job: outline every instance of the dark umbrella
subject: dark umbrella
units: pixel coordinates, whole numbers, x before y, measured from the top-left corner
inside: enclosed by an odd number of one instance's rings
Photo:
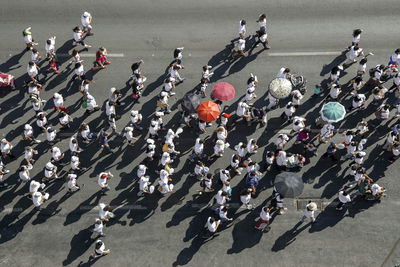
[[[183,97],[182,106],[184,110],[189,112],[190,113],[194,113],[196,112],[198,107],[201,102],[201,96],[195,93],[188,93]]]
[[[304,186],[303,182],[300,176],[295,173],[291,172],[282,172],[275,177],[274,185],[276,189],[277,192],[281,195],[287,198],[293,198],[298,196],[302,193]]]

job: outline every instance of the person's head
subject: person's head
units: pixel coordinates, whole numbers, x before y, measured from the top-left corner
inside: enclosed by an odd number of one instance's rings
[[[334,74],[335,74],[340,70],[338,66],[336,66],[332,68],[331,73]]]
[[[49,39],[45,42],[49,45],[51,45],[51,40]]]
[[[343,191],[343,196],[346,196],[344,197],[348,196],[348,191],[347,193],[344,189]]]
[[[357,37],[358,35],[362,33],[362,29],[355,29],[353,32],[353,37]]]
[[[347,130],[346,135],[349,136],[353,135],[354,134],[351,130]]]
[[[284,73],[286,74],[290,73],[290,69],[289,68],[285,68]]]
[[[202,83],[200,84],[204,84],[208,83],[208,80],[206,78],[202,78],[200,82]]]
[[[30,67],[34,66],[34,63],[31,61],[29,61],[28,64]]]
[[[180,66],[178,65],[174,65],[173,68],[175,70],[179,70],[180,68]]]
[[[293,107],[293,103],[292,102],[288,102],[288,104],[286,106],[287,109],[291,109],[289,108]]]
[[[353,47],[354,51],[358,51],[360,48],[359,49],[358,45],[356,45]]]
[[[78,26],[77,26],[73,28],[73,31],[76,32],[80,31],[80,27]]]
[[[110,210],[110,206],[108,205],[106,205],[103,209],[103,211],[109,211]]]
[[[78,54],[78,50],[77,49],[73,49],[72,52],[72,56],[76,56]]]
[[[199,118],[199,123],[205,123],[205,121],[204,121],[200,119]]]
[[[244,39],[244,37],[243,33],[240,33],[239,36],[240,39]]]
[[[385,65],[381,64],[379,67],[380,70],[383,70],[385,67]]]
[[[351,141],[350,145],[352,146],[356,146],[357,145],[355,141]]]
[[[294,155],[290,152],[288,152],[287,155],[287,157],[290,157]]]
[[[72,139],[71,141],[73,144],[77,144],[77,140],[76,139]]]
[[[33,48],[32,50],[32,54],[33,52],[34,54],[38,53],[38,52],[36,48]]]
[[[383,108],[383,109],[388,110],[389,110],[390,106],[389,104],[385,104]]]
[[[98,249],[103,245],[103,242],[100,240],[99,239],[96,243],[95,248]]]
[[[199,144],[204,144],[204,139],[200,139],[199,142]]]
[[[363,80],[362,76],[359,76],[354,80],[356,84],[357,84],[363,81]]]
[[[228,195],[228,193],[224,191],[221,193],[221,196],[227,197]]]
[[[26,165],[22,165],[21,167],[20,165],[19,171],[22,172],[26,171],[28,169]]]
[[[115,103],[113,101],[109,100],[108,103],[109,106],[115,106]]]
[[[228,207],[227,206],[223,206],[221,209],[221,211],[226,212],[228,211]]]
[[[274,152],[270,151],[268,151],[267,154],[268,157],[273,157],[274,156]]]
[[[2,144],[7,144],[8,143],[6,139],[4,137],[1,141]]]
[[[241,25],[244,25],[242,26],[246,25],[246,20],[242,19],[244,20],[241,20]]]
[[[248,166],[254,166],[256,164],[253,160],[252,162],[250,162],[249,161]]]
[[[252,190],[249,188],[245,188],[241,190],[240,193],[241,197],[243,195],[248,195],[251,191],[249,193],[249,189]]]
[[[359,167],[355,164],[354,164],[352,165],[351,166],[351,170],[356,171],[358,168]]]
[[[102,52],[104,52],[106,50],[104,46],[100,46],[98,50]]]
[[[204,65],[202,68],[204,72],[205,71],[208,69],[208,65]]]
[[[210,173],[207,173],[207,176],[205,176],[209,179],[212,179],[213,177],[214,176]]]
[[[400,54],[400,48],[399,48],[395,50],[396,55],[397,54]]]
[[[75,69],[76,69],[80,68],[82,64],[79,62],[75,64]]]
[[[260,15],[259,20],[260,21],[266,19],[266,13],[265,15],[264,13]]]
[[[214,217],[210,217],[210,219],[209,220],[212,225],[215,221],[215,218]]]
[[[359,64],[363,65],[367,63],[368,59],[367,61],[367,58],[364,58],[360,60]]]
[[[300,120],[296,120],[294,123],[294,125],[298,126],[301,122]]]
[[[269,212],[271,210],[266,206],[264,207],[263,208],[264,213],[265,212]]]
[[[255,177],[256,175],[256,173],[254,172],[250,172],[249,175],[251,177]]]

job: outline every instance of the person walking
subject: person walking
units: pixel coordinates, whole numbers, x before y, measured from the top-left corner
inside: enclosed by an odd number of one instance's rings
[[[98,177],[98,183],[101,189],[102,196],[103,195],[107,195],[107,193],[106,192],[110,190],[109,184],[109,180],[113,177],[115,176],[109,172],[101,172]]]
[[[97,238],[100,237],[105,237],[104,233],[103,232],[103,228],[104,226],[102,220],[98,218],[96,218],[95,223],[93,229],[91,229],[91,232],[96,233],[98,235]]]
[[[85,34],[86,32],[86,36],[91,36],[94,34],[91,32],[92,28],[92,24],[91,26],[92,20],[92,16],[89,12],[85,11],[81,16],[81,19],[82,29]]]
[[[83,36],[84,31],[78,26],[76,26],[73,30],[73,46],[78,46],[76,45],[80,44],[86,48],[87,49],[91,48],[91,45],[85,44],[83,40],[84,39]]]
[[[270,215],[270,209],[267,207],[263,207],[260,213],[258,222],[255,226],[256,229],[261,230],[265,229],[266,228],[270,228],[269,226],[271,218],[272,218]]]
[[[351,202],[351,198],[349,194],[344,190],[340,190],[338,194],[338,198],[339,202],[337,206],[336,205],[336,210],[342,210],[344,205]]]
[[[304,209],[304,214],[301,220],[301,222],[303,222],[308,218],[310,219],[313,224],[315,221],[314,212],[317,208],[317,204],[314,202],[309,201],[309,202],[306,206],[305,211]]]
[[[106,249],[104,244],[103,241],[99,240],[97,240],[95,245],[95,249],[93,254],[90,255],[89,260],[92,260],[98,257],[104,256],[109,254],[110,253],[110,249]]]

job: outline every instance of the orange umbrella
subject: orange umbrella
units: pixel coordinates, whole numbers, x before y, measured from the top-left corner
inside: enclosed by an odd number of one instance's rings
[[[211,101],[205,101],[200,104],[197,109],[197,113],[200,120],[202,120],[206,122],[210,122],[216,120],[220,112],[219,108],[217,104]]]

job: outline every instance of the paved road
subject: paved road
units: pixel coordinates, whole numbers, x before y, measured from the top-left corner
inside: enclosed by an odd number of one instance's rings
[[[111,203],[118,218],[106,226],[104,242],[113,252],[95,263],[99,266],[174,266],[181,265],[198,266],[241,265],[295,266],[392,266],[399,261],[398,228],[399,186],[396,180],[397,164],[387,165],[386,158],[390,156],[374,145],[382,143],[386,129],[375,130],[368,141],[366,165],[369,175],[388,188],[388,196],[380,203],[357,203],[340,213],[333,210],[336,193],[348,180],[348,164],[337,166],[313,157],[301,173],[306,183],[302,197],[320,199],[323,209],[313,226],[296,224],[302,215],[294,200],[287,200],[288,214],[275,217],[270,233],[262,235],[252,229],[260,208],[268,202],[275,170],[265,175],[261,182],[262,190],[254,201],[258,208],[252,212],[236,209],[234,223],[211,241],[204,243],[198,235],[211,211],[205,206],[212,201],[212,197],[191,198],[200,185],[189,175],[194,167],[185,160],[194,142],[194,131],[186,128],[177,147],[184,155],[175,164],[175,192],[162,198],[157,193],[145,199],[137,199],[136,167],[143,158],[146,130],[139,134],[141,138],[133,148],[121,147],[121,139],[116,137],[110,142],[116,153],[106,156],[94,144],[86,147],[81,159],[83,165],[91,168],[79,177],[79,183],[84,185],[84,189],[70,197],[65,195],[66,185],[59,181],[47,186],[51,197],[43,211],[35,212],[29,199],[25,197],[27,186],[16,183],[15,172],[23,156],[7,165],[13,172],[7,176],[10,187],[0,192],[0,204],[4,209],[0,216],[0,265],[33,266],[85,265],[94,245],[88,231],[97,216],[96,206],[99,201]],[[87,9],[94,17],[94,36],[86,39],[94,48],[85,53],[94,53],[96,47],[103,45],[112,53],[123,53],[125,57],[114,57],[109,68],[92,75],[96,83],[90,89],[100,104],[107,99],[109,87],[115,86],[124,92],[126,105],[116,111],[123,116],[117,123],[119,131],[128,123],[130,109],[140,109],[146,118],[145,126],[154,111],[156,95],[160,92],[166,67],[171,60],[173,48],[184,45],[185,82],[177,87],[177,93],[171,100],[171,104],[196,86],[201,74],[201,67],[207,63],[215,67],[213,83],[217,80],[227,81],[235,86],[237,94],[228,110],[232,112],[246,88],[245,82],[251,72],[259,76],[257,107],[265,105],[267,85],[283,65],[308,78],[309,91],[298,113],[307,117],[310,124],[318,113],[321,99],[309,99],[314,85],[325,80],[331,67],[345,60],[344,54],[321,56],[273,56],[274,53],[342,51],[350,42],[352,29],[358,27],[365,29],[360,42],[363,49],[376,53],[368,62],[368,67],[387,62],[388,57],[398,45],[398,29],[386,21],[398,14],[397,1],[282,1],[270,3],[259,1],[173,1],[100,1],[84,3],[80,1],[52,2],[38,0],[24,3],[17,1],[7,2],[1,12],[2,38],[0,46],[0,71],[9,72],[17,77],[18,90],[3,96],[0,106],[0,134],[14,144],[16,153],[22,154],[25,144],[20,139],[21,126],[26,122],[34,124],[33,112],[20,86],[27,78],[25,71],[30,54],[21,52],[24,46],[21,31],[29,24],[42,53],[45,40],[52,35],[57,35],[58,54],[67,53],[71,48],[72,27],[80,23],[80,14]],[[71,70],[65,57],[60,76],[46,76],[46,85],[42,94],[48,100],[55,91],[64,94],[67,108],[73,113],[75,128],[84,120],[95,131],[100,131],[104,117],[100,112],[85,117],[76,83],[70,83]],[[243,18],[248,21],[248,35],[258,29],[255,20],[261,12],[267,13],[272,50],[262,52],[256,47],[251,56],[231,62],[224,61],[231,50],[230,42],[236,35],[238,21]],[[256,138],[263,149],[252,159],[261,162],[264,150],[270,148],[280,130],[288,127],[278,118],[282,109],[270,112],[268,128],[263,129],[238,125],[232,129],[228,139],[232,146],[249,138]],[[131,62],[144,58],[143,72],[148,78],[143,100],[132,107],[127,84]],[[105,169],[115,173],[110,194],[99,198],[96,174]],[[51,157],[45,143],[37,146],[41,155],[34,164],[32,176],[39,180],[42,176],[43,166]],[[339,125],[341,129],[354,127],[362,117],[371,117],[373,108],[350,115]],[[226,155],[213,163],[210,168],[214,171],[227,165],[232,151],[228,149]],[[177,128],[179,116],[174,106],[174,112],[166,117],[166,125]],[[242,175],[233,179],[235,197],[243,184]],[[355,66],[347,69],[342,81],[347,82],[355,72]],[[51,123],[56,126],[56,117],[48,103]],[[85,57],[85,70],[90,69],[92,59]],[[66,139],[56,146],[68,150]],[[156,180],[154,163],[151,173],[152,180]],[[322,154],[327,146],[320,146],[318,153]],[[335,135],[334,142],[341,142],[341,136]]]

